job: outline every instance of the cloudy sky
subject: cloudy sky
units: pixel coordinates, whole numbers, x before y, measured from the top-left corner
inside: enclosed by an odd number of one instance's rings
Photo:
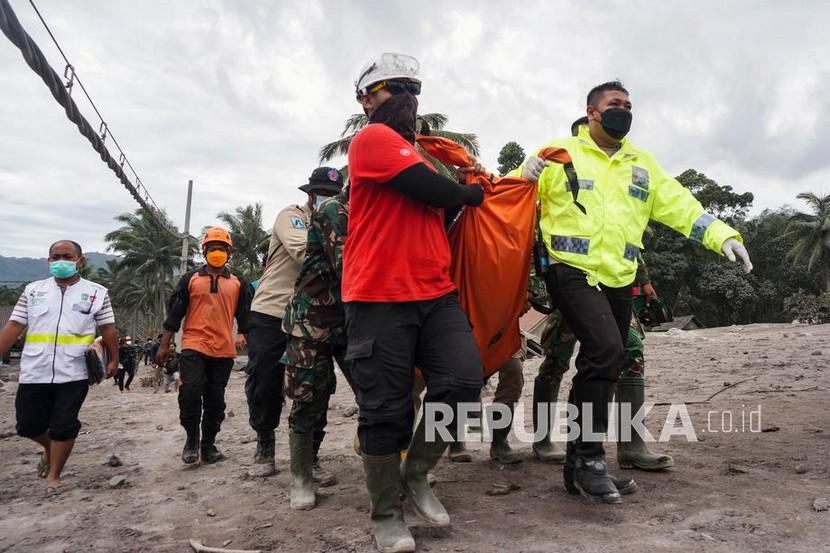
[[[583,113],[585,93],[596,83],[619,77],[628,87],[635,108],[631,141],[653,152],[667,170],[676,174],[689,167],[756,197],[754,212],[791,203],[798,191],[830,192],[830,94],[830,65],[826,24],[830,19],[830,3],[821,1],[776,2],[580,1],[503,2],[499,1],[255,0],[85,0],[81,2],[35,1],[150,193],[180,228],[183,224],[187,179],[195,180],[192,230],[215,222],[216,212],[262,201],[267,227],[281,207],[304,200],[297,188],[316,166],[319,146],[338,137],[346,116],[357,111],[352,84],[360,67],[377,52],[408,52],[421,60],[424,82],[420,111],[447,113],[451,129],[478,134],[484,163],[494,171],[500,146],[514,139],[528,150],[567,133],[570,122]],[[71,236],[90,250],[104,251],[103,235],[116,227],[113,217],[137,206],[67,118],[38,77],[26,66],[18,50],[0,34],[0,209],[5,237],[0,243],[0,256],[41,256],[53,240]],[[27,1],[10,0],[16,14],[60,74],[64,63]],[[95,126],[94,114],[77,90],[73,95]]]

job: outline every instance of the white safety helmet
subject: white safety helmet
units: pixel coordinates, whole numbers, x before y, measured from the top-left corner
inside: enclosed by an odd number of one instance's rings
[[[370,86],[381,81],[397,79],[404,79],[420,83],[419,71],[420,65],[416,58],[405,54],[386,52],[375,58],[364,66],[355,82],[356,93],[360,96],[367,94]]]

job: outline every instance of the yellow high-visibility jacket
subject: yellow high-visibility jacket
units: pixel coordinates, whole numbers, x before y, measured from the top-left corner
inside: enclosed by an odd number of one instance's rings
[[[568,149],[579,181],[578,202],[585,207],[586,214],[579,209],[569,188],[563,164],[552,164],[542,171],[538,181],[538,197],[541,203],[541,232],[550,256],[556,261],[586,271],[591,287],[600,283],[610,287],[621,287],[633,283],[637,267],[637,254],[643,246],[642,236],[650,219],[660,222],[722,255],[721,246],[728,238],[743,239],[737,231],[705,211],[689,190],[664,171],[651,154],[635,147],[624,139],[619,150],[610,158],[591,138],[588,127],[583,125],[578,136],[556,140],[542,147],[556,147]],[[520,177],[524,163],[510,175]]]

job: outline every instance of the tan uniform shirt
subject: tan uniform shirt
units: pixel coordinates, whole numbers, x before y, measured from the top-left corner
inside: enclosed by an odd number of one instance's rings
[[[285,208],[277,216],[272,229],[267,262],[252,303],[251,310],[283,319],[288,302],[294,291],[294,286],[301,266],[304,259],[307,240],[307,229],[312,210],[305,204],[301,206],[293,205]]]

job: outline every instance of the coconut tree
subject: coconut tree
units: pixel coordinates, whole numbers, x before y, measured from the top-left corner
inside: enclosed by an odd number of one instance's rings
[[[158,330],[163,320],[166,301],[173,288],[175,273],[181,261],[181,239],[169,231],[161,228],[142,208],[133,213],[125,213],[114,218],[123,225],[105,236],[109,250],[118,254],[120,259],[108,267],[113,299],[115,307],[139,319],[146,318],[148,327]],[[195,253],[195,243],[191,240],[188,258]]]
[[[479,147],[477,137],[474,133],[460,133],[444,129],[449,119],[446,115],[439,113],[418,114],[416,122],[416,129],[418,133],[429,129],[429,134],[450,139],[461,145],[473,156],[477,157],[479,153]],[[319,163],[324,163],[337,156],[344,156],[348,154],[349,145],[356,134],[369,123],[368,116],[359,112],[348,117],[339,139],[324,145],[319,152]],[[439,171],[447,176],[454,176],[454,169],[439,162],[418,148],[420,153],[426,157]]]
[[[796,213],[791,217],[782,239],[789,238],[795,239],[795,243],[788,253],[788,257],[797,262],[806,260],[809,270],[815,263],[821,263],[824,274],[824,290],[830,293],[830,194],[822,195],[817,195],[811,192],[804,192],[797,195],[798,199],[806,202],[811,212],[807,213]]]
[[[158,332],[161,317],[152,315],[158,307],[157,284],[144,276],[136,276],[128,268],[122,268],[118,260],[107,261],[107,267],[98,269],[94,279],[109,289],[110,297],[115,313],[119,331],[136,336],[152,336]],[[172,290],[172,281],[164,284],[165,292],[169,294]]]
[[[217,214],[217,218],[221,220],[230,232],[233,243],[233,254],[229,262],[229,267],[250,281],[258,277],[262,269],[262,261],[267,254],[270,235],[263,229],[262,216],[262,204],[258,202],[253,205],[248,205],[244,207],[237,207],[233,213],[221,212]]]

